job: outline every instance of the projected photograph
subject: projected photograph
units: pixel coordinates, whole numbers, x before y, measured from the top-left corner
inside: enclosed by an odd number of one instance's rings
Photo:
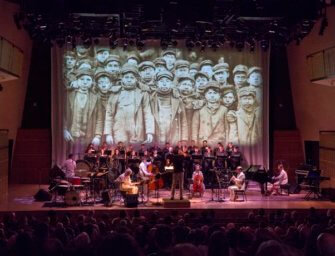
[[[185,48],[168,48],[154,47],[142,50],[132,49],[127,50],[120,48],[112,49],[108,46],[96,46],[89,48],[81,46],[63,52],[63,59],[64,119],[64,141],[84,147],[91,143],[97,147],[105,142],[111,145],[121,142],[128,144],[153,144],[162,145],[168,142],[173,145],[181,141],[200,145],[206,139],[208,144],[213,146],[220,142],[225,145],[231,142],[238,145],[250,146],[259,143],[262,139],[262,109],[263,85],[262,66],[256,65],[258,60],[251,60],[252,53],[242,59],[242,53],[231,54],[227,51],[206,52],[196,51],[191,51]]]

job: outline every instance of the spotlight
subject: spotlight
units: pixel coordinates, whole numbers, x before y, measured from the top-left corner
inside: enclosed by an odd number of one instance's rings
[[[98,38],[95,38],[93,41],[95,45],[99,45],[100,41]]]
[[[136,41],[136,45],[139,50],[143,50],[142,49],[145,45],[144,41],[140,39],[137,39]]]
[[[167,49],[168,45],[168,41],[165,39],[161,39],[160,45],[163,50]]]
[[[64,46],[65,42],[64,38],[59,38],[57,40],[56,38],[56,43],[60,49],[61,48]]]
[[[15,13],[13,16],[14,22],[18,30],[20,30],[22,28],[21,23],[22,17],[21,19],[22,15],[22,14]]]
[[[174,39],[171,43],[173,47],[176,47],[178,44],[179,43],[175,40]]]
[[[118,45],[118,41],[112,38],[109,39],[109,44],[112,49],[115,49]]]
[[[269,41],[267,40],[262,40],[260,43],[260,45],[263,50],[263,51],[267,51],[269,47]]]
[[[128,43],[129,45],[129,46],[133,47],[135,44],[134,40],[132,39],[130,39]]]
[[[125,51],[127,49],[128,45],[128,41],[129,40],[125,39],[123,41],[123,50]]]
[[[83,41],[83,45],[85,48],[89,48],[92,44],[92,39],[89,37],[85,38]]]
[[[201,47],[202,44],[201,41],[196,41],[195,44],[196,47]]]
[[[192,49],[195,45],[194,41],[190,39],[188,39],[187,41],[186,39],[185,45],[187,49],[188,47],[188,50],[192,50]]]
[[[319,34],[321,37],[324,33],[325,28],[328,26],[328,22],[327,17],[323,17],[322,21],[321,22],[319,33]]]
[[[244,47],[244,41],[237,41],[236,44],[236,48],[238,51],[242,51],[242,50]]]

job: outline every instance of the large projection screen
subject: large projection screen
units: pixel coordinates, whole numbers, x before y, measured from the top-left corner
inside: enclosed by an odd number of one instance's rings
[[[240,146],[246,165],[257,164],[268,167],[268,53],[257,46],[254,51],[234,49],[228,46],[219,48],[215,51],[211,49],[187,49],[184,42],[179,41],[177,47],[162,49],[157,41],[149,41],[141,51],[134,47],[118,47],[113,49],[107,44],[87,48],[81,45],[71,48],[52,48],[52,114],[53,164],[61,164],[69,153],[73,153],[77,159],[81,159],[88,144],[93,143],[98,146],[105,142],[114,146],[119,141],[137,146],[143,143],[164,145],[167,141],[174,145],[180,141],[201,145],[203,140],[207,140],[209,145],[215,147],[219,141],[225,145],[229,142]]]

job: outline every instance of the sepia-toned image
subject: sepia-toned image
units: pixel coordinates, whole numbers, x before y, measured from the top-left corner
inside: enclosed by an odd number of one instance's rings
[[[154,144],[161,146],[167,143],[174,145],[178,143],[201,145],[204,140],[213,146],[220,142],[226,145],[230,142],[245,148],[262,143],[263,133],[263,68],[257,54],[239,52],[227,49],[215,51],[199,51],[176,47],[163,49],[154,44],[141,50],[135,48],[124,49],[120,47],[113,49],[108,46],[92,46],[88,48],[79,45],[72,49],[65,49],[62,53],[62,68],[63,116],[63,138],[67,152],[82,153],[89,144],[98,147],[105,143],[112,146],[120,142],[127,145]]]

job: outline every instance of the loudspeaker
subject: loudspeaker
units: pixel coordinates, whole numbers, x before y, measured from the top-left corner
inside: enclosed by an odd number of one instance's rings
[[[309,164],[318,168],[319,168],[319,141],[304,141],[305,153],[306,164]]]
[[[291,184],[289,190],[290,194],[299,194],[301,190],[301,188],[299,184]]]
[[[127,194],[125,197],[125,206],[130,208],[137,207],[138,205],[138,196],[137,194],[131,195],[133,194]]]
[[[41,189],[34,195],[34,199],[37,201],[51,201],[52,197],[52,195],[47,191],[43,189]]]
[[[110,206],[112,203],[112,197],[110,191],[111,190],[106,190],[102,192],[102,202],[103,202],[105,206]]]

